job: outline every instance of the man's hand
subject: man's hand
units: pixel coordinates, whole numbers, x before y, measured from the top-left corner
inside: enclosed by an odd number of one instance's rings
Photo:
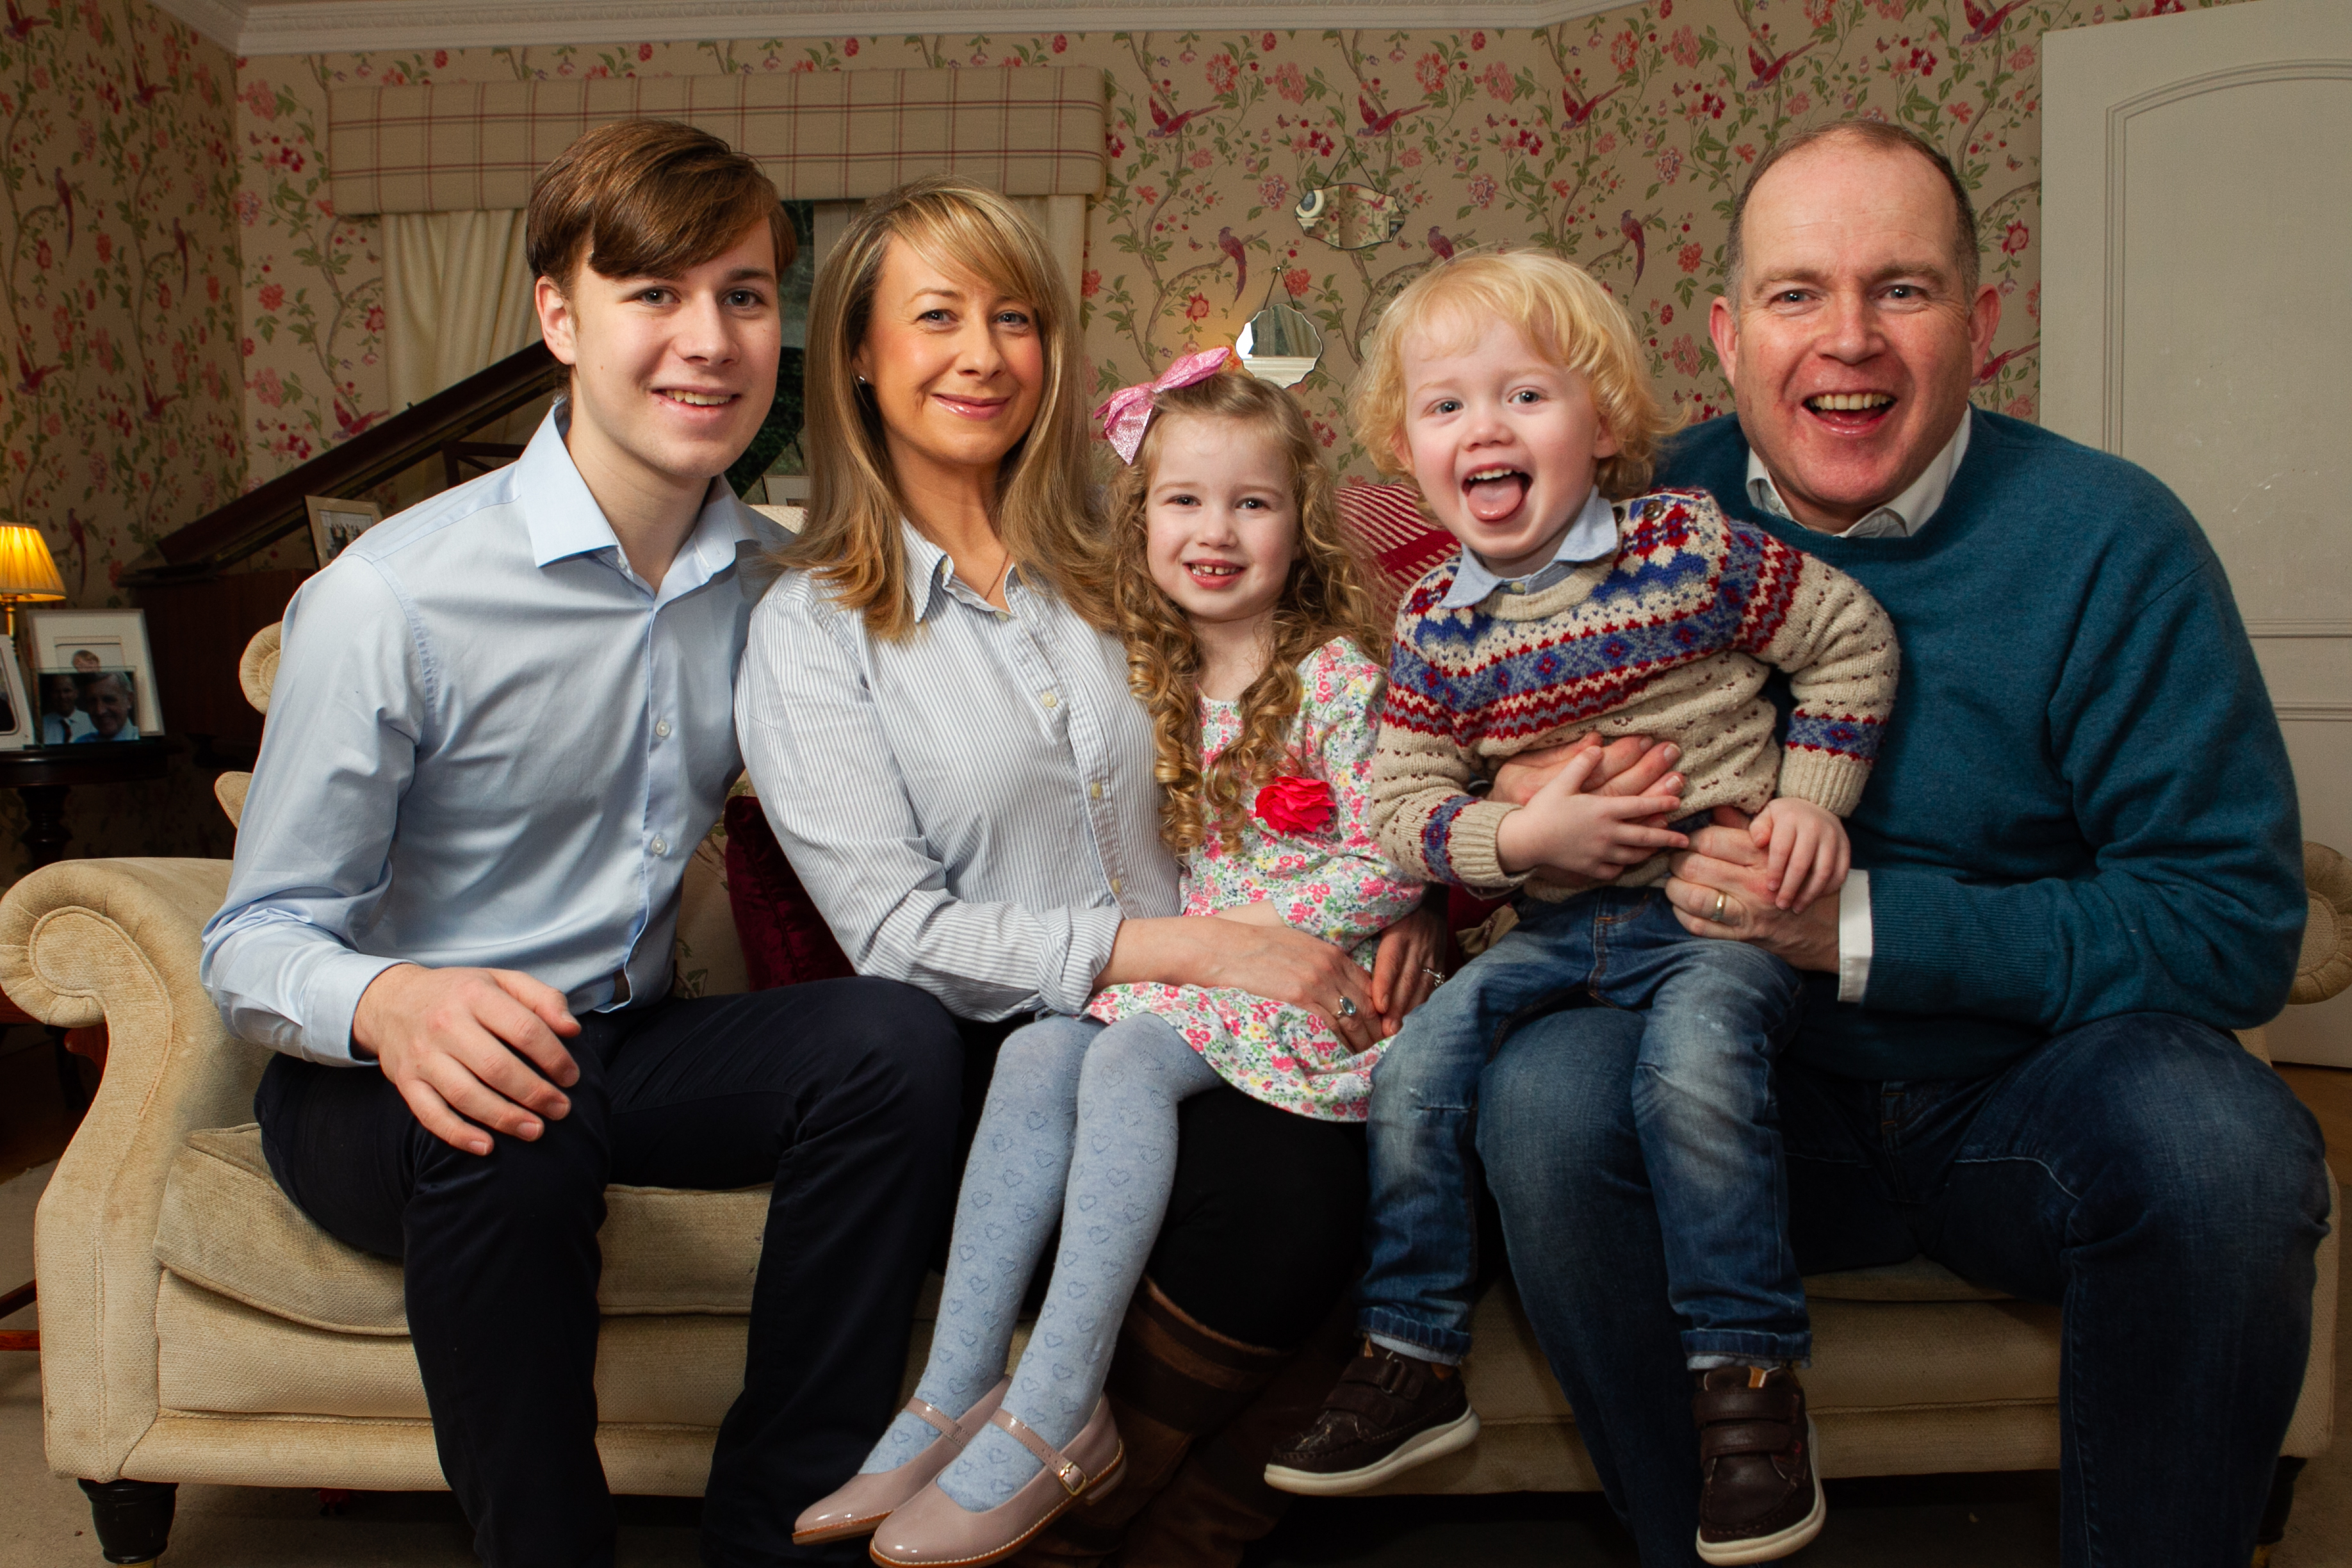
[[[360,1054],[375,1058],[426,1131],[461,1151],[487,1156],[493,1144],[484,1127],[529,1142],[542,1135],[545,1121],[568,1115],[571,1100],[560,1090],[579,1081],[579,1067],[560,1041],[581,1033],[562,993],[520,972],[486,969],[435,969],[403,963],[381,973],[362,994],[353,1020],[352,1039]]]
[[[1686,848],[1688,838],[1661,825],[1679,805],[1679,795],[1654,794],[1633,795],[1587,790],[1604,753],[1599,747],[1580,748],[1528,804],[1501,819],[1496,847],[1504,870],[1515,874],[1542,868],[1603,882],[1664,849]]]
[[[1850,844],[1843,824],[1835,815],[1811,802],[1791,797],[1778,797],[1769,802],[1750,825],[1751,841],[1767,851],[1767,882],[1780,910],[1801,913],[1816,900],[1843,887],[1850,864]]]
[[[1680,795],[1684,781],[1669,773],[1679,758],[1679,747],[1641,736],[1624,736],[1603,744],[1597,733],[1588,732],[1569,741],[1519,753],[1500,764],[1487,798],[1522,806],[1573,757],[1585,749],[1601,747],[1601,758],[1585,786],[1590,790],[1620,795]]]
[[[1444,889],[1437,889],[1431,900],[1386,929],[1381,936],[1374,968],[1371,998],[1383,1039],[1399,1032],[1406,1016],[1425,1002],[1438,982],[1437,971],[1446,939]]]
[[[1835,900],[1820,899],[1801,913],[1780,910],[1769,882],[1768,853],[1754,842],[1747,816],[1730,807],[1717,807],[1711,824],[1692,836],[1692,847],[1672,858],[1673,876],[1664,888],[1680,924],[1696,936],[1751,942],[1801,971],[1835,972],[1838,964],[1838,905]],[[1722,919],[1715,919],[1720,893]]]

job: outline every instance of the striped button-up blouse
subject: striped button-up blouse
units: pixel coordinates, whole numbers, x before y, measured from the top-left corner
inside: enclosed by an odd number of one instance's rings
[[[1124,917],[1173,916],[1180,907],[1178,867],[1160,841],[1150,721],[1128,688],[1124,649],[1057,600],[1007,574],[1008,611],[999,611],[955,577],[949,556],[910,525],[901,525],[919,628],[903,643],[878,642],[805,571],[785,574],[754,611],[736,689],[741,750],[771,826],[857,972],[902,980],[929,991],[958,1016],[986,1021],[1043,1009],[1074,1016],[1084,1009]]]

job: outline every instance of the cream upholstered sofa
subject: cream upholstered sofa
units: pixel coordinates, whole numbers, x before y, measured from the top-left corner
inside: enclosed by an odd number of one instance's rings
[[[229,1035],[198,982],[199,930],[225,896],[226,861],[70,860],[28,876],[0,900],[0,986],[25,1010],[56,1026],[108,1025],[111,1046],[101,1087],[38,1206],[37,1239],[47,1451],[53,1470],[90,1482],[102,1542],[116,1562],[153,1554],[170,1515],[168,1482],[390,1489],[443,1488],[394,1264],[347,1249],[315,1227],[278,1192],[264,1163],[249,1105],[268,1053]],[[1921,1263],[1810,1279],[1818,1352],[1808,1383],[1829,1476],[2055,1468],[2059,1460],[2057,1310],[2006,1299]],[[689,1495],[700,1491],[717,1427],[739,1385],[765,1194],[614,1188],[604,1229],[599,1441],[610,1482],[621,1492]],[[1413,1472],[1398,1490],[1459,1492],[1596,1489],[1598,1482],[1566,1405],[1507,1284],[1480,1306],[1468,1377],[1485,1431],[1472,1450]],[[706,843],[687,878],[678,952],[681,988],[713,994],[745,985],[717,852]],[[2296,998],[2315,1001],[2352,982],[2352,867],[2315,845],[2307,867],[2316,891]],[[2333,1233],[2321,1247],[2310,1367],[2284,1452],[2315,1456],[2330,1440],[2338,1243]],[[267,633],[247,658],[248,691],[264,706],[276,655]],[[230,775],[219,791],[234,816],[244,781]]]

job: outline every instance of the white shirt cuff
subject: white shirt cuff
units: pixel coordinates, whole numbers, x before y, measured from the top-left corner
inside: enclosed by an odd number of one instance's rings
[[[1873,954],[1873,928],[1869,893],[1869,871],[1852,869],[1841,891],[1838,920],[1838,1002],[1860,1004],[1866,994]]]

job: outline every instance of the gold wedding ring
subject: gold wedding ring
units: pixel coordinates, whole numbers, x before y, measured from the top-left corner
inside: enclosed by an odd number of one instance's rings
[[[1727,923],[1727,893],[1718,889],[1713,909],[1708,918],[1716,923]]]

